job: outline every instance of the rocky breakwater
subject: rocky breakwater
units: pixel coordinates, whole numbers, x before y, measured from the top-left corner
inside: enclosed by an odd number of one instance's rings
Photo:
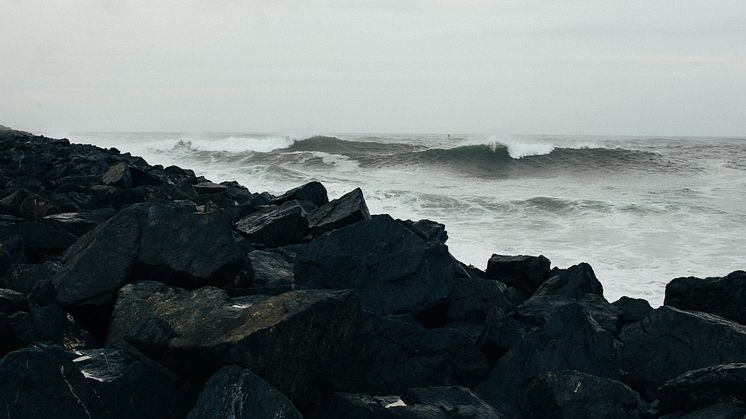
[[[432,221],[396,220],[387,215],[370,215],[359,188],[330,201],[322,184],[311,182],[278,196],[254,192],[234,182],[214,183],[180,167],[153,166],[130,154],[2,129],[0,139],[0,415],[9,418],[239,418],[741,418],[746,412],[746,357],[745,274],[739,271],[722,278],[677,278],[668,285],[665,305],[654,310],[643,300],[624,298],[610,304],[591,267],[583,263],[559,270],[544,256],[492,256],[483,270],[460,263],[449,254],[444,226]]]

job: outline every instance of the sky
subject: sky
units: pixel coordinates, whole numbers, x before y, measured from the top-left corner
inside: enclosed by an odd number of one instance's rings
[[[233,132],[276,133],[397,132],[512,134],[688,135],[746,136],[746,1],[641,0],[566,1],[434,0],[65,0],[0,0],[0,124],[27,130]]]

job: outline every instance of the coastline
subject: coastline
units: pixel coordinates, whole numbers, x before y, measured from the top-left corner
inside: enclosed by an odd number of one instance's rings
[[[645,300],[625,298],[609,303],[590,265],[581,263],[561,270],[544,257],[495,255],[482,267],[466,266],[448,254],[446,226],[431,220],[396,220],[386,215],[370,215],[359,188],[331,201],[323,185],[314,181],[277,196],[252,190],[233,182],[214,183],[180,167],[153,166],[130,154],[0,129],[2,195],[0,199],[0,271],[2,352],[0,400],[21,417],[55,413],[66,417],[209,417],[237,403],[259,412],[284,411],[288,417],[537,417],[553,410],[561,417],[654,417],[709,408],[725,400],[741,400],[742,393],[720,383],[745,383],[746,341],[746,314],[738,306],[746,295],[746,273],[738,271],[722,278],[677,278],[667,285],[666,304],[654,311]],[[222,395],[218,389],[229,384],[255,389]],[[42,385],[56,397],[39,398],[36,392]],[[727,408],[746,412],[743,402],[734,401]],[[127,387],[125,381],[143,384],[139,391]],[[125,406],[111,401],[126,398],[134,401]],[[714,393],[701,390],[706,385],[719,389]],[[34,374],[22,372],[30,361]]]

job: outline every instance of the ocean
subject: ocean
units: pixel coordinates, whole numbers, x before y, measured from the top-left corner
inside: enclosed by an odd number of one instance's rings
[[[561,268],[585,261],[592,265],[610,302],[624,295],[647,299],[655,306],[662,304],[666,282],[678,276],[721,276],[738,269],[746,269],[746,138],[566,136],[505,136],[422,134],[263,135],[239,133],[145,133],[47,132],[48,136],[67,137],[72,141],[110,147],[144,157],[150,164],[179,165],[215,181],[236,180],[254,192],[279,193],[314,179],[323,182],[332,199],[360,186],[372,213],[388,213],[400,219],[430,219],[446,224],[450,252],[462,262],[484,269],[491,254],[543,254]]]

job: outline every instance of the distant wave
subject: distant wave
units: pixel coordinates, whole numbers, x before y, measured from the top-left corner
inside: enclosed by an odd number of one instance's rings
[[[340,154],[360,154],[364,153],[377,154],[389,154],[426,149],[424,147],[410,144],[394,143],[386,143],[371,141],[355,141],[343,140],[335,137],[321,136],[315,136],[304,140],[296,141],[285,149],[289,151],[317,151]]]

